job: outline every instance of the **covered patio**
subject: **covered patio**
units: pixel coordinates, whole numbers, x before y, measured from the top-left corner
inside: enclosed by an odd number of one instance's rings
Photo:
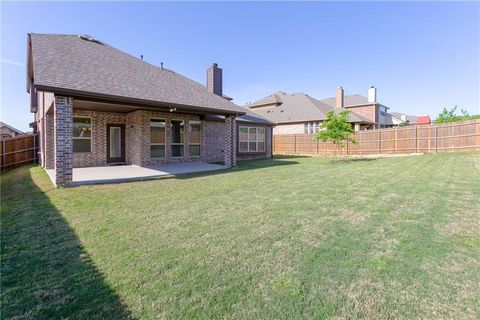
[[[200,162],[192,163],[155,165],[144,167],[133,165],[103,166],[93,167],[73,168],[73,174],[71,186],[114,183],[151,179],[158,178],[174,177],[185,174],[213,171],[227,169],[227,167],[223,165]],[[55,170],[48,168],[47,172],[52,181],[55,182]]]

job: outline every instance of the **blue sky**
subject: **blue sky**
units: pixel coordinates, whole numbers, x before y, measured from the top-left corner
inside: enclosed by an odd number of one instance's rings
[[[27,32],[74,34],[89,34],[111,45],[136,56],[144,55],[144,59],[156,65],[164,62],[164,66],[205,84],[205,69],[215,61],[224,69],[224,91],[238,104],[254,101],[279,90],[289,93],[304,92],[316,98],[334,96],[336,86],[343,86],[346,94],[366,94],[369,86],[374,84],[378,89],[378,100],[393,110],[413,114],[429,114],[435,117],[443,107],[457,105],[473,113],[480,113],[480,2],[453,3],[417,2],[312,2],[298,3],[276,2],[255,2],[239,3],[105,2],[68,3],[64,2],[30,3],[1,2],[1,120],[25,131],[32,120],[25,84],[26,36]]]

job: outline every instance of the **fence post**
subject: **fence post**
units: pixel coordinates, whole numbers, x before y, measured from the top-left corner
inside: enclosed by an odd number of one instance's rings
[[[438,127],[439,126],[435,125],[434,134],[435,132],[434,136],[435,136],[434,145],[435,151],[434,149],[435,153],[439,152],[437,151],[438,145]]]
[[[272,153],[275,154],[278,152],[277,141],[276,135],[273,135],[273,129],[272,131],[272,135],[274,144],[272,148]]]
[[[378,153],[381,154],[381,129],[379,129],[378,132]]]
[[[33,159],[34,160],[33,163],[37,163],[37,150],[36,141],[37,137],[35,134],[33,137],[34,152]]]
[[[348,157],[348,150],[349,152],[348,147],[348,142],[349,142],[347,138],[346,143],[346,154]]]
[[[320,140],[316,139],[316,153],[318,156],[319,146],[319,141]]]
[[[296,154],[297,147],[296,144],[296,133],[294,136],[294,154]]]
[[[417,153],[417,126],[414,126],[414,153]]]
[[[5,168],[6,152],[6,148],[5,150],[6,145],[5,142],[7,141],[3,140],[2,141],[2,164],[1,168],[2,170]]]

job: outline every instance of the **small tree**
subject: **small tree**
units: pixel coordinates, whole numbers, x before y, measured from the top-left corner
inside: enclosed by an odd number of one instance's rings
[[[349,111],[345,110],[340,112],[336,115],[333,111],[329,111],[326,115],[328,119],[321,124],[321,131],[315,135],[317,140],[326,141],[330,141],[334,143],[335,147],[334,153],[334,157],[336,157],[338,148],[343,149],[345,140],[355,144],[358,142],[352,137],[354,130],[348,121],[349,117]]]
[[[435,121],[436,124],[445,123],[455,122],[469,120],[480,119],[480,115],[470,115],[467,111],[462,109],[460,110],[460,114],[457,113],[457,106],[456,106],[451,109],[444,108]]]

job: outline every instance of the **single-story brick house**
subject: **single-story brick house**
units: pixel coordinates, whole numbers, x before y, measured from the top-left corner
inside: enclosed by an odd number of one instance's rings
[[[31,96],[31,112],[35,113],[35,121],[40,140],[39,158],[42,167],[54,171],[54,184],[59,185],[69,185],[72,181],[72,169],[78,167],[91,167],[124,164],[143,166],[192,162],[214,162],[223,161],[227,167],[235,166],[238,159],[272,156],[272,128],[274,124],[251,111],[235,105],[222,92],[222,71],[215,63],[207,72],[207,87],[170,70],[155,66],[110,46],[89,36],[40,34],[28,34],[27,90]]]
[[[16,136],[24,134],[23,132],[5,123],[0,121],[0,140],[12,138]]]

